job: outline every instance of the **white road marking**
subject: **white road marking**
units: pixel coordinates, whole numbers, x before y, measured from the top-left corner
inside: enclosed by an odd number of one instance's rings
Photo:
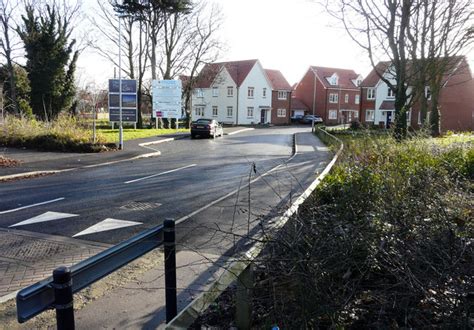
[[[9,210],[3,211],[0,212],[0,214],[5,214],[10,213],[21,210],[47,204],[66,199],[63,197],[56,199],[38,203],[33,204]]]
[[[73,237],[81,236],[100,232],[112,230],[122,228],[139,225],[143,223],[140,222],[128,221],[109,218],[106,219],[78,233],[72,236]]]
[[[8,227],[13,227],[26,225],[36,223],[44,222],[62,219],[79,216],[78,215],[65,213],[53,212],[48,211],[48,212],[42,214],[32,218],[23,221],[10,226]]]
[[[132,183],[144,180],[151,178],[178,171],[184,169],[193,167],[197,165],[198,164],[193,164],[189,165],[175,169],[156,174],[141,178],[128,181],[124,182],[126,184]]]

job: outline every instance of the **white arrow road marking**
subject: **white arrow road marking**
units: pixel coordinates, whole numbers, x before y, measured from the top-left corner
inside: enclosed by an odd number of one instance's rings
[[[66,213],[52,212],[48,211],[48,212],[42,214],[24,221],[15,224],[8,227],[13,227],[31,224],[56,220],[74,217],[78,216],[79,215]]]
[[[52,200],[43,202],[42,202],[30,205],[24,206],[17,208],[0,212],[0,214],[5,214],[21,210],[33,207],[47,204],[62,200],[66,199],[63,197]]]
[[[78,233],[72,236],[73,237],[81,236],[90,234],[95,233],[106,231],[132,226],[143,224],[140,222],[128,221],[109,218],[106,219]]]
[[[126,184],[132,183],[144,180],[151,178],[178,171],[184,169],[196,166],[198,164],[192,164],[186,166],[171,170],[156,174],[141,178],[124,182]]]

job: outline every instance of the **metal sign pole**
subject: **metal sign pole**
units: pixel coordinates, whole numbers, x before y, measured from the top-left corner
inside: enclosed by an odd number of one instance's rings
[[[122,15],[118,15],[119,25],[119,74],[118,72],[119,80],[119,150],[123,150],[123,132],[122,113],[122,81],[121,72],[122,74],[121,65],[121,21]]]

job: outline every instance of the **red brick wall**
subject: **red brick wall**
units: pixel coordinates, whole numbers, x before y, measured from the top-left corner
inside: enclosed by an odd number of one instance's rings
[[[286,100],[279,100],[278,97],[278,91],[272,91],[272,104],[271,119],[271,123],[275,125],[286,125],[290,123],[290,113],[291,92],[289,92]],[[279,117],[277,116],[278,112],[278,109],[282,109],[280,108],[286,109],[286,116],[284,117]]]
[[[326,124],[338,124],[340,119],[339,110],[342,109],[348,109],[359,110],[360,105],[355,104],[355,95],[360,93],[359,89],[350,90],[326,89],[319,79],[316,79],[316,88],[315,109],[314,114],[320,116]],[[302,79],[298,84],[294,92],[296,97],[303,101],[309,108],[308,114],[313,114],[314,77],[314,73],[309,69]],[[339,93],[339,103],[329,103],[329,93]],[[338,117],[334,120],[329,120],[329,110],[338,110]],[[349,101],[346,105],[344,97],[345,93],[349,94]]]
[[[369,124],[367,125],[375,124],[375,122],[366,122],[366,110],[375,110],[375,100],[367,100],[367,88],[361,88],[361,102],[359,118],[360,122],[362,123]]]

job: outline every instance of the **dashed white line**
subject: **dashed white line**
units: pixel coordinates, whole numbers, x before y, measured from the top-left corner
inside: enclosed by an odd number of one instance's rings
[[[66,198],[62,197],[56,199],[47,201],[24,206],[17,208],[4,211],[0,211],[0,214],[5,214],[10,213],[21,210],[47,204],[63,200]]]
[[[124,182],[126,184],[132,183],[144,180],[162,175],[171,173],[188,168],[190,168],[195,166],[198,164],[192,164],[186,166],[171,170],[155,174],[137,179],[132,180]]]

